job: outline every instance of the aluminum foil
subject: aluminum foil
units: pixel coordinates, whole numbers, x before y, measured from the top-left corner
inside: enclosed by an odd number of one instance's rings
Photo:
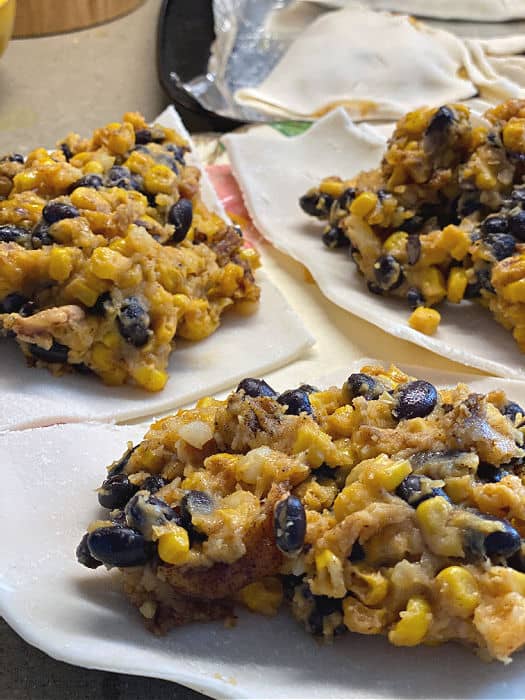
[[[272,118],[253,109],[239,105],[234,100],[233,96],[236,90],[242,87],[254,87],[261,83],[277,63],[300,31],[324,10],[309,3],[298,3],[294,0],[214,0],[213,4],[216,39],[211,50],[211,55],[206,75],[199,76],[184,84],[184,88],[205,108],[218,114],[244,121],[270,121]]]

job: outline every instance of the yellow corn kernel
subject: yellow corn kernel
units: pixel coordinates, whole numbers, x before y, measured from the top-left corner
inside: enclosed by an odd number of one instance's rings
[[[122,255],[118,252],[107,247],[99,247],[94,250],[90,260],[90,269],[95,276],[101,279],[107,279],[117,281],[121,276],[125,272],[131,267],[131,260]]]
[[[101,343],[97,343],[92,347],[91,359],[96,368],[105,371],[113,370],[114,365],[114,356],[112,350]]]
[[[352,203],[350,207],[350,212],[355,215],[361,218],[364,218],[371,214],[377,205],[378,199],[377,194],[370,192],[366,192],[357,196]]]
[[[370,502],[370,494],[366,487],[360,481],[355,481],[344,488],[337,497],[334,502],[334,513],[338,522],[341,522],[345,517],[366,507]]]
[[[397,231],[389,236],[385,241],[383,245],[383,250],[387,253],[393,254],[395,258],[398,257],[405,252],[408,238],[408,233],[401,231]]]
[[[422,294],[429,304],[432,305],[442,300],[446,294],[446,290],[444,278],[439,268],[432,266],[422,273],[420,286]]]
[[[175,334],[176,328],[175,324],[171,323],[165,320],[155,331],[158,342],[162,344],[166,344],[171,343],[172,339]]]
[[[509,301],[513,303],[520,302],[525,302],[525,279],[520,279],[505,286],[502,291],[503,297]]]
[[[243,248],[239,255],[240,259],[244,261],[249,263],[251,270],[257,270],[261,265],[259,253],[253,248]]]
[[[133,370],[133,377],[137,383],[148,391],[155,392],[162,390],[167,382],[168,377],[167,373],[150,366],[140,366]]]
[[[380,571],[376,571],[356,564],[353,569],[352,574],[352,580],[348,588],[353,593],[367,606],[374,606],[380,604],[385,598],[387,594],[389,586],[389,581]]]
[[[402,124],[403,130],[413,134],[418,134],[424,130],[428,125],[430,115],[428,109],[418,109],[406,114],[406,115],[402,120]]]
[[[454,225],[448,225],[443,229],[441,237],[441,242],[446,248],[454,259],[461,260],[467,255],[471,244],[470,238],[467,232],[459,227]]]
[[[274,577],[268,577],[260,581],[257,581],[246,586],[240,590],[239,595],[241,600],[247,608],[254,612],[269,616],[275,615],[278,611],[283,599],[283,589],[280,580]]]
[[[341,181],[329,179],[322,181],[319,187],[320,193],[327,194],[335,198],[339,197],[343,194],[344,190],[344,183]]]
[[[114,238],[109,245],[109,248],[120,253],[125,254],[129,252],[126,239],[122,238]]]
[[[310,581],[310,588],[315,595],[327,595],[331,597],[340,598],[344,597],[346,593],[346,587],[344,582],[343,567],[342,560],[329,549],[325,549],[315,554],[316,576]]]
[[[330,455],[334,452],[332,440],[329,435],[323,431],[314,422],[305,422],[298,429],[293,447],[293,454],[305,453],[305,460],[310,467],[316,468],[326,461],[330,461]]]
[[[475,179],[475,183],[478,188],[484,190],[490,190],[495,188],[497,184],[497,180],[489,168],[485,168],[477,173]]]
[[[440,496],[427,499],[418,505],[416,511],[416,521],[420,528],[427,546],[436,554],[444,556],[460,557],[464,554],[460,529],[447,524],[453,506],[444,498]]]
[[[435,333],[439,325],[441,318],[440,313],[435,309],[424,307],[418,307],[413,312],[409,318],[408,323],[411,328],[427,335],[431,335]]]
[[[30,170],[26,170],[17,174],[13,179],[13,183],[15,191],[18,192],[24,191],[32,189],[37,186],[38,178],[38,174],[34,171]]]
[[[80,279],[74,279],[67,287],[68,293],[85,305],[91,307],[95,304],[99,296],[99,292],[88,285]]]
[[[502,130],[503,142],[506,148],[515,152],[522,152],[525,148],[525,119],[512,117]]]
[[[66,249],[61,247],[55,246],[50,253],[49,266],[49,273],[53,280],[61,282],[65,281],[71,273],[73,265],[70,252]]]
[[[463,268],[454,267],[450,272],[447,282],[447,299],[452,303],[459,303],[463,298],[468,282],[468,277],[466,272]]]
[[[162,533],[158,539],[158,553],[161,560],[170,564],[180,564],[186,561],[190,546],[188,533],[185,529],[179,526],[172,526],[168,532]]]
[[[152,193],[162,192],[160,193],[170,194],[172,191],[176,181],[176,175],[170,168],[164,165],[155,165],[144,173],[144,185],[147,190]]]
[[[469,617],[474,611],[480,601],[480,595],[476,580],[472,574],[465,568],[461,566],[449,566],[441,571],[436,577],[440,599],[444,602],[454,615],[463,618]]]
[[[432,612],[429,604],[423,597],[417,596],[413,596],[408,602],[406,610],[400,613],[400,619],[390,631],[388,635],[389,641],[396,646],[414,646],[422,642],[429,628],[432,621]]]
[[[336,437],[343,437],[350,438],[354,431],[354,427],[352,423],[352,417],[354,410],[351,405],[347,404],[336,409],[331,415],[326,418],[326,426],[329,433]]]
[[[102,174],[104,171],[102,164],[97,161],[93,160],[86,163],[83,168],[83,172],[87,174]]]
[[[412,471],[412,470],[409,460],[400,460],[381,467],[376,473],[376,477],[377,481],[382,487],[388,491],[394,491],[401,483]]]
[[[486,127],[479,126],[473,129],[471,133],[471,148],[473,151],[480,145],[485,142],[487,135],[488,131]]]

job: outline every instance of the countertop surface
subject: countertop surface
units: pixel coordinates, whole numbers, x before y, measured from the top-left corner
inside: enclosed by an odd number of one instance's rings
[[[0,62],[0,152],[27,151],[39,145],[51,145],[71,131],[78,131],[87,135],[93,128],[118,119],[128,110],[139,110],[150,120],[166,106],[167,101],[157,82],[155,62],[156,23],[161,0],[146,0],[136,11],[115,21],[84,31],[35,39],[12,41]],[[305,284],[304,268],[264,243],[261,250],[264,267],[305,321],[317,340],[316,346],[293,366],[293,372],[304,379],[318,377],[357,358],[372,355],[399,363],[414,363],[452,370],[460,368],[436,355],[386,334],[379,329],[353,316],[326,300],[314,284]],[[77,668],[55,661],[28,645],[0,620],[0,700],[54,700],[60,698],[119,700],[197,699],[203,696],[172,683]],[[475,36],[523,31],[523,22],[489,29],[487,25],[458,25],[457,32]],[[284,385],[288,370],[282,369],[273,374],[276,386]],[[189,122],[189,129],[198,127],[195,122]]]

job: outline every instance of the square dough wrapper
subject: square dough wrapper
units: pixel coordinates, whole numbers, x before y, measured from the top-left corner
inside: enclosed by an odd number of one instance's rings
[[[119,426],[79,424],[29,430],[21,441],[17,432],[0,435],[0,447],[6,456],[0,508],[11,528],[3,528],[0,538],[3,561],[0,613],[23,638],[55,658],[81,666],[167,679],[187,686],[216,698],[341,698],[357,700],[368,697],[390,700],[407,696],[431,698],[522,699],[525,674],[525,659],[518,655],[510,666],[483,663],[469,651],[456,645],[438,648],[392,649],[384,639],[350,636],[334,645],[319,645],[289,616],[269,618],[242,612],[236,627],[228,629],[221,623],[191,625],[160,639],[145,630],[140,619],[104,571],[86,572],[75,560],[74,551],[88,518],[101,512],[94,507],[93,490],[100,482],[102,465],[110,462],[124,450],[127,440],[138,441],[148,426]],[[474,391],[484,392],[501,387],[518,403],[525,404],[525,386],[520,382],[402,367],[411,374],[424,377],[441,386],[467,380]],[[321,379],[303,378],[321,385],[342,382],[347,375],[371,360],[360,360]],[[13,495],[24,493],[24,509]]]
[[[187,403],[199,397],[233,385],[242,377],[269,371],[292,361],[315,342],[298,316],[261,269],[256,277],[261,287],[261,301],[258,311],[251,317],[236,318],[233,314],[226,318],[217,333],[200,342],[178,342],[169,362],[170,380],[162,392],[151,394],[129,386],[109,387],[90,377],[69,374],[56,378],[44,369],[32,369],[25,366],[24,359],[16,346],[7,340],[2,341],[2,371],[0,375],[0,389],[3,398],[0,410],[0,430],[17,429],[60,422],[74,422],[83,420],[122,421],[155,414]],[[228,218],[204,170],[200,188],[206,205],[223,217]],[[174,128],[191,142],[188,134],[175,110],[171,106],[155,120],[167,127]],[[202,169],[202,165],[193,151],[186,160]],[[268,337],[268,328],[272,328],[271,338]]]
[[[336,174],[349,179],[360,171],[377,167],[385,147],[387,129],[376,129],[368,125],[355,125],[341,108],[321,119],[300,137],[287,138],[268,127],[252,130],[249,134],[228,135],[223,139],[248,209],[259,231],[276,247],[300,262],[308,268],[324,295],[341,307],[381,328],[385,332],[424,347],[444,357],[497,375],[525,378],[525,359],[516,346],[512,336],[495,322],[487,311],[470,302],[444,305],[441,324],[435,336],[427,336],[412,329],[407,324],[408,314],[404,304],[370,294],[357,270],[353,266],[345,250],[329,251],[322,245],[319,223],[310,221],[300,208],[298,202],[300,196],[324,177]]]

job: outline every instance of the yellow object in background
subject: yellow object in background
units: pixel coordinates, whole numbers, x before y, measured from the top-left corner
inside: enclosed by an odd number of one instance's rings
[[[14,24],[16,1],[14,0],[0,0],[0,56],[4,53],[12,33]]]

